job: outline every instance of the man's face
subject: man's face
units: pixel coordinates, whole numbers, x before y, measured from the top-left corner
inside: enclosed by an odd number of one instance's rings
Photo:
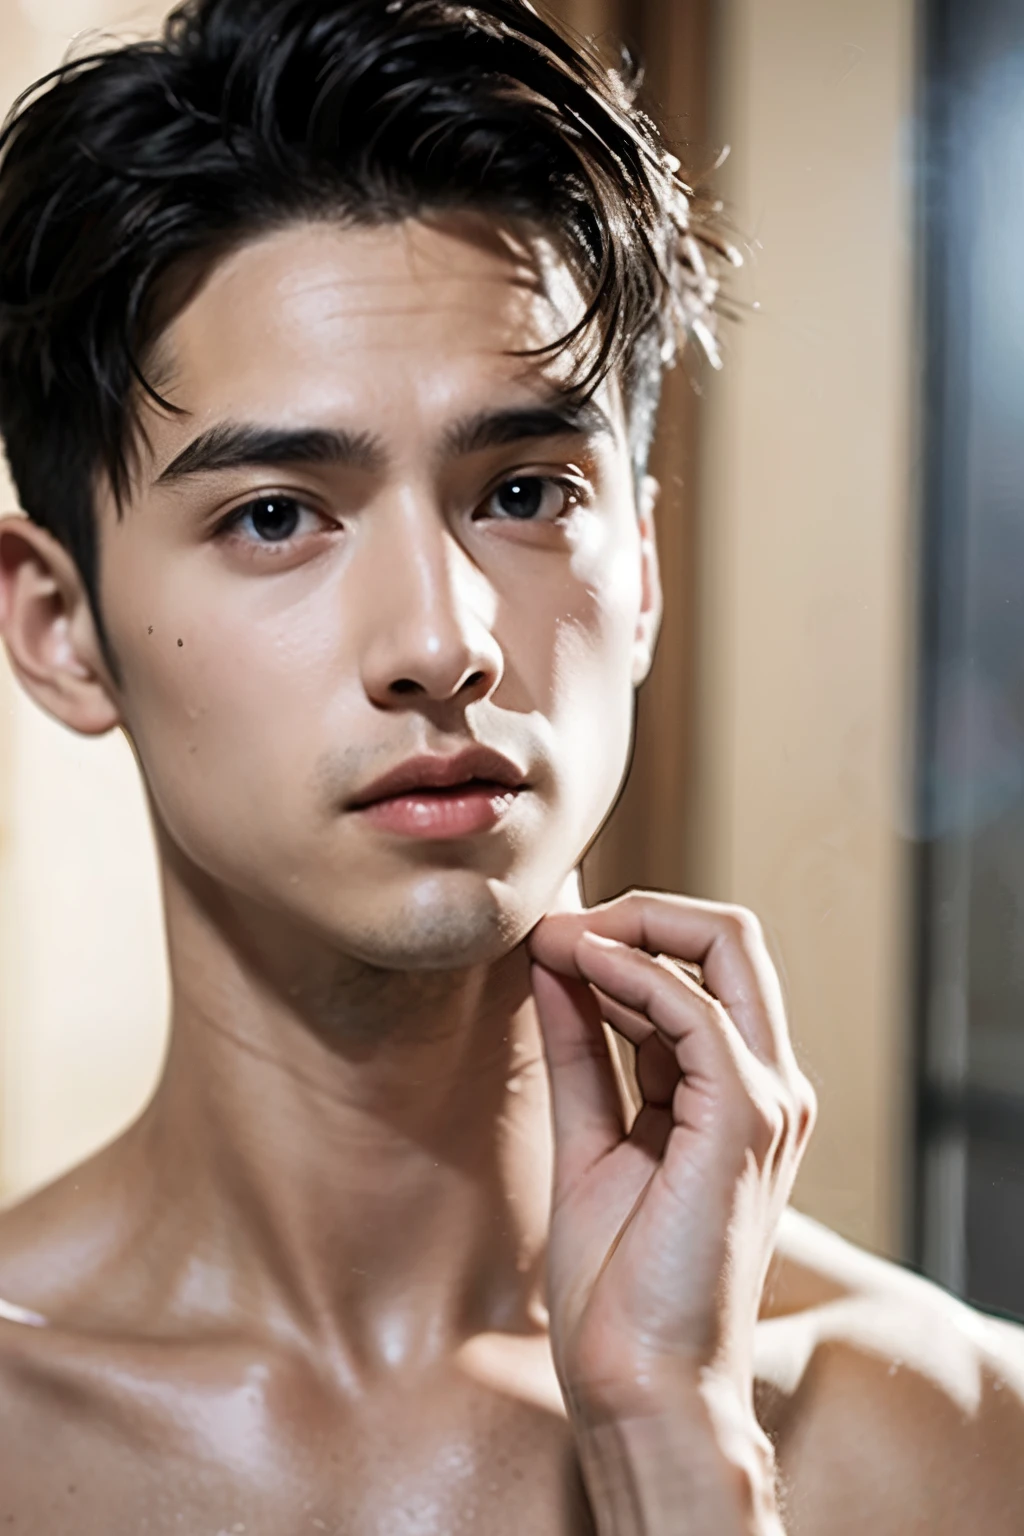
[[[540,285],[528,255],[481,221],[432,226],[413,222],[370,230],[299,224],[250,243],[220,262],[160,339],[161,389],[182,414],[144,409],[148,447],[122,520],[105,500],[100,508],[101,602],[122,677],[119,705],[145,774],[161,834],[188,882],[260,910],[357,958],[387,968],[446,967],[490,960],[517,942],[546,911],[609,809],[627,762],[634,690],[650,659],[654,579],[646,518],[638,520],[620,402],[612,386],[575,417],[557,386],[558,365],[508,355],[559,337],[578,302],[563,274]],[[507,761],[468,760],[459,786],[425,782],[475,744]],[[378,794],[373,781],[424,755],[434,761],[391,794]]]

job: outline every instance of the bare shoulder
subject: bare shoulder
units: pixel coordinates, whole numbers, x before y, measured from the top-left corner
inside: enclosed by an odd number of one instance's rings
[[[134,1177],[139,1166],[138,1122],[104,1147],[63,1174],[0,1208],[0,1302],[14,1311],[14,1317],[34,1313],[71,1332],[120,1327],[133,1292],[152,1265],[155,1238],[152,1205],[141,1182]],[[0,1308],[0,1321],[8,1314]]]
[[[1024,1330],[976,1312],[918,1276],[860,1250],[816,1223],[789,1212],[781,1231],[760,1325],[759,1409],[777,1448],[786,1504],[787,1529],[794,1536],[871,1531],[873,1535],[972,1536],[980,1528],[990,1536],[1016,1536],[1024,1527]]]
[[[92,1197],[93,1167],[87,1164],[51,1184],[0,1210],[0,1410],[9,1422],[23,1419],[27,1401],[56,1388],[66,1367],[76,1361],[79,1320],[89,1323],[96,1310],[91,1301],[97,1290],[97,1270],[106,1253],[102,1209]]]

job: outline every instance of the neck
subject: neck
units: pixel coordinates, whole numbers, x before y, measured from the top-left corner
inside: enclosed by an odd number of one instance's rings
[[[359,1374],[424,1365],[474,1335],[494,1329],[529,1333],[541,1326],[540,1273],[548,1223],[552,1147],[547,1080],[522,948],[493,963],[453,972],[390,973],[310,953],[292,970],[303,982],[282,986],[246,961],[243,951],[171,886],[167,898],[174,1005],[171,1048],[160,1087],[138,1130],[146,1163],[166,1185],[180,1259],[160,1268],[178,1275],[170,1305],[207,1310],[210,1296],[258,1326],[295,1331],[348,1360]]]

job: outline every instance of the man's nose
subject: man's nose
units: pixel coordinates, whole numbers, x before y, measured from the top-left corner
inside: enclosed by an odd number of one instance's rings
[[[364,607],[362,672],[366,694],[380,708],[408,705],[416,696],[424,703],[466,705],[491,694],[501,680],[504,658],[492,632],[496,597],[488,581],[459,544],[437,509],[424,500],[411,498],[381,514],[369,540],[359,575],[359,600]]]

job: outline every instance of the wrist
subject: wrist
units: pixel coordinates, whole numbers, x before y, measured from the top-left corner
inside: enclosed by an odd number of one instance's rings
[[[598,1536],[783,1536],[775,1490],[775,1463],[772,1448],[752,1410],[731,1385],[707,1375],[702,1380],[665,1391],[643,1411],[625,1416],[574,1420],[579,1457]]]

